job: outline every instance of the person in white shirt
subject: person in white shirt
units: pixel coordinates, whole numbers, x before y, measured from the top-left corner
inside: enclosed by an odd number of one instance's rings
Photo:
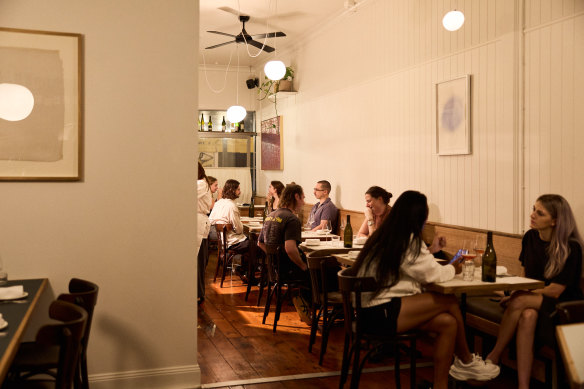
[[[381,225],[366,242],[355,263],[357,275],[374,277],[378,283],[378,291],[364,294],[363,301],[366,327],[367,332],[391,334],[416,329],[436,334],[434,349],[434,379],[433,388],[448,388],[448,375],[484,381],[494,378],[499,374],[499,366],[483,361],[481,357],[470,353],[466,340],[463,320],[456,296],[423,292],[423,284],[450,280],[461,271],[460,264],[441,266],[434,258],[431,252],[439,251],[446,242],[437,235],[429,249],[422,240],[422,230],[428,215],[428,208],[426,196],[417,191],[406,191],[399,198]],[[454,362],[451,366],[454,354]]]
[[[198,167],[198,179],[197,183],[198,201],[198,207],[197,220],[198,224],[197,233],[198,245],[199,249],[198,256],[198,303],[203,303],[205,296],[205,271],[208,261],[208,237],[210,229],[210,225],[208,217],[209,212],[212,205],[212,200],[210,186],[203,166],[199,162]]]
[[[227,244],[228,248],[242,255],[241,268],[247,270],[247,259],[249,251],[249,240],[243,233],[243,226],[240,219],[240,213],[237,205],[234,200],[238,198],[241,193],[240,184],[237,180],[230,179],[226,181],[222,191],[222,198],[217,201],[214,205],[209,218],[211,224],[233,224],[233,230],[227,232]],[[244,281],[246,281],[245,271],[241,271],[237,270]]]

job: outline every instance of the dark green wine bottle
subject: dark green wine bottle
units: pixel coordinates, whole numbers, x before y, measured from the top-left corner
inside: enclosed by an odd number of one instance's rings
[[[204,115],[202,114],[201,113],[200,129],[200,131],[204,131],[205,122],[204,119]]]
[[[344,233],[344,247],[347,248],[352,248],[353,242],[353,234],[352,227],[350,223],[350,215],[347,215],[347,219],[345,228]]]
[[[208,131],[213,131],[212,126],[212,119],[210,114],[209,118],[208,127]]]
[[[248,215],[251,219],[252,218],[255,216],[254,198],[252,195],[249,209]]]
[[[225,116],[223,116],[222,125],[222,132],[225,132],[226,130],[226,125]]]
[[[492,231],[488,231],[487,236],[487,245],[484,253],[482,259],[482,282],[496,282],[496,268],[497,264],[496,253],[493,245],[492,238]]]

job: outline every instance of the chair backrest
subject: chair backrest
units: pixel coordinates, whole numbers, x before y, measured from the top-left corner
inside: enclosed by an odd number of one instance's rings
[[[74,304],[65,301],[57,300],[50,305],[49,312],[49,316],[53,319],[60,321],[61,323],[45,325],[38,330],[36,337],[36,342],[48,346],[59,346],[59,357],[55,387],[57,389],[72,389],[76,369],[81,349],[81,340],[84,333],[87,320],[87,314],[84,309]]]
[[[374,292],[377,288],[377,281],[372,277],[360,277],[356,276],[356,269],[353,267],[338,271],[339,288],[342,294],[345,323],[345,330],[347,334],[358,334],[362,333],[362,329],[363,323],[359,320],[362,308],[362,293],[367,292]]]
[[[217,233],[218,237],[220,238],[217,246],[218,246],[218,255],[221,256],[222,254],[227,252],[227,233],[233,230],[233,225],[231,224],[222,224],[216,223],[215,226]]]
[[[82,338],[82,346],[85,353],[87,347],[95,305],[96,305],[99,288],[97,285],[89,281],[76,278],[72,278],[69,283],[69,293],[59,295],[58,300],[69,302],[81,307],[87,312],[87,322],[85,331]]]
[[[309,255],[307,258],[307,263],[311,279],[313,303],[321,305],[328,299],[328,293],[332,291],[330,283],[327,276],[329,269],[338,269],[338,262],[333,256],[318,256],[314,257]]]
[[[560,324],[564,324],[577,323],[584,322],[584,300],[579,300],[577,301],[572,301],[560,303],[556,305],[556,312],[559,325]]]

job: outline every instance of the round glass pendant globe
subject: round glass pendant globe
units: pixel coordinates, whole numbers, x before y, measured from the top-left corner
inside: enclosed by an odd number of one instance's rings
[[[0,83],[0,118],[9,121],[19,121],[24,119],[29,116],[33,109],[34,105],[34,97],[31,91],[24,86],[16,84],[6,83]]]
[[[276,60],[278,61],[270,61],[265,64],[264,71],[265,75],[271,80],[277,81],[282,79],[286,73],[286,67],[282,61]]]
[[[461,28],[464,23],[465,18],[463,12],[455,10],[447,13],[444,17],[442,22],[445,29],[449,31],[455,31]]]
[[[245,108],[241,106],[232,106],[228,108],[226,115],[228,120],[232,123],[241,122],[245,117],[247,113]]]

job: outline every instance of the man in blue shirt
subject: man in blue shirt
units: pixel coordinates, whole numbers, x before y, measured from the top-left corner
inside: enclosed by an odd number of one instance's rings
[[[314,189],[314,195],[319,201],[313,207],[310,213],[309,220],[312,220],[311,227],[313,231],[324,229],[329,221],[331,222],[332,232],[338,231],[337,230],[338,210],[330,198],[331,186],[330,181],[323,180],[318,181]]]

